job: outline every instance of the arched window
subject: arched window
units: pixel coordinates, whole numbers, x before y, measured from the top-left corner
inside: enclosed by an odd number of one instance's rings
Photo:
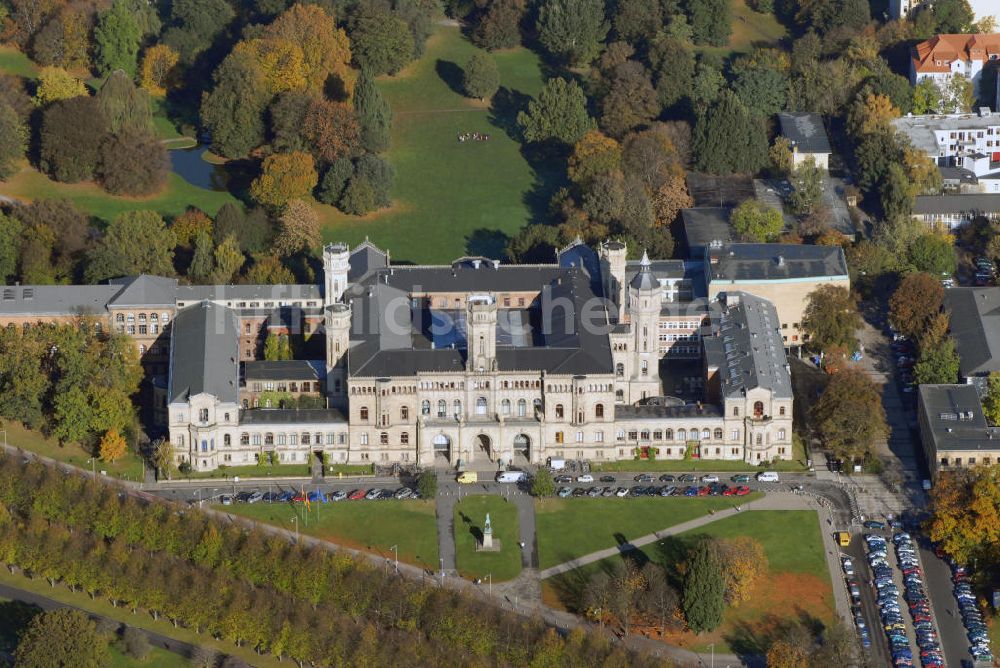
[[[430,415],[430,404],[429,400],[423,400],[421,404],[421,415]]]
[[[504,415],[510,415],[511,411],[511,403],[509,399],[504,399],[501,403],[501,413]]]
[[[717,427],[714,431],[714,439],[717,440],[722,440],[723,438],[723,429]]]
[[[668,429],[665,431],[664,438],[665,440],[672,441],[674,437],[674,433],[672,429]]]
[[[603,404],[597,404],[595,407],[595,417],[598,419],[604,419],[604,408]]]
[[[409,410],[408,406],[402,406],[400,409],[400,419],[403,421],[407,421],[409,418]]]
[[[701,432],[701,439],[704,440],[709,440],[710,438],[710,430],[707,428],[703,428]]]
[[[786,429],[782,428],[778,430],[777,436],[779,441],[784,441],[786,438]]]
[[[442,418],[446,417],[447,413],[447,405],[446,401],[442,399],[438,401],[437,408],[437,417]]]
[[[520,417],[526,417],[526,408],[527,404],[524,399],[519,399],[517,403],[517,415]]]
[[[557,404],[555,407],[555,417],[558,419],[562,419],[564,416],[564,408],[562,404]]]
[[[620,378],[625,376],[624,375],[624,364],[622,363],[617,363],[615,369],[616,367],[616,376]]]
[[[462,401],[456,398],[453,402],[453,415],[458,416],[462,414]]]
[[[686,441],[687,439],[687,433],[685,429],[682,428],[677,430],[677,440],[680,441]]]
[[[759,418],[763,416],[764,406],[762,401],[756,401],[753,406],[753,410],[754,418]]]
[[[369,420],[369,412],[368,407],[362,406],[359,411],[360,415],[360,420],[365,421]]]
[[[478,397],[476,400],[475,409],[476,415],[485,415],[487,411],[487,399],[484,397]]]

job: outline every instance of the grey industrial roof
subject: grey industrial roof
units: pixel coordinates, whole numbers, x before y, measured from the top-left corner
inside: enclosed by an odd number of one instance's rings
[[[240,425],[255,425],[259,426],[274,425],[325,424],[334,423],[338,424],[346,423],[346,419],[342,412],[335,409],[293,409],[258,408],[242,411],[240,418]]]
[[[1000,287],[957,287],[944,290],[944,305],[950,316],[950,333],[956,344],[956,348],[960,358],[960,373],[962,377],[985,374],[1000,370]]]
[[[347,360],[351,375],[368,377],[409,375],[464,370],[466,355],[463,336],[456,337],[454,347],[442,348],[433,346],[434,336],[428,331],[432,314],[426,302],[409,298],[410,293],[441,292],[457,293],[542,292],[541,303],[529,305],[535,330],[531,333],[531,345],[504,345],[498,335],[496,360],[499,370],[546,370],[553,373],[612,373],[612,362],[604,312],[597,303],[587,273],[579,268],[563,268],[553,265],[496,266],[486,263],[477,268],[462,264],[446,267],[396,267],[371,272],[361,284],[354,287],[352,301],[352,338]],[[595,319],[594,327],[581,326],[585,317]]]
[[[170,346],[170,381],[168,391],[169,402],[182,402],[197,394],[206,393],[214,396],[221,402],[238,403],[239,349],[239,334],[238,319],[236,311],[209,301],[204,302],[179,310],[174,317]]]
[[[985,194],[976,193],[968,194],[919,195],[914,198],[913,213],[919,215],[946,214],[961,214],[974,215],[979,213],[1000,212],[1000,194]]]
[[[938,169],[944,181],[957,181],[968,184],[976,184],[978,181],[976,174],[972,171],[964,168],[951,166],[939,166]]]
[[[925,384],[919,386],[919,403],[924,419],[921,423],[929,427],[931,440],[937,452],[956,450],[1000,450],[1000,429],[989,426],[984,416],[980,400],[975,388],[971,385],[959,384]]]
[[[758,388],[771,390],[775,398],[792,398],[790,372],[779,327],[779,321],[775,307],[770,301],[742,292],[724,294],[725,302],[716,336],[704,340],[706,353],[710,366],[717,366],[722,380],[722,392],[725,397],[744,397],[748,391]]]
[[[704,248],[716,242],[723,244],[729,243],[735,239],[730,221],[732,207],[694,207],[681,210],[682,221],[684,234],[689,254],[702,252]]]
[[[183,303],[205,300],[221,301],[234,300],[273,300],[278,301],[301,300],[318,300],[322,302],[323,297],[320,285],[308,284],[276,285],[240,285],[231,285],[178,286],[176,300]]]
[[[821,115],[807,112],[784,112],[778,114],[781,127],[781,134],[791,141],[800,153],[831,153],[832,151],[823,122]]]
[[[244,377],[245,381],[266,380],[317,381],[326,377],[325,360],[282,360],[278,361],[260,360],[244,361]]]
[[[982,116],[977,113],[969,114],[941,115],[920,115],[900,117],[891,121],[896,130],[907,136],[914,147],[930,154],[937,155],[939,148],[934,132],[943,131],[985,130],[989,127],[995,127],[1000,126],[1000,115],[990,115]]]
[[[3,287],[0,299],[0,315],[34,315],[43,316],[89,314],[93,315],[105,313],[110,299],[122,289],[119,285],[35,285],[13,286],[8,285]]]
[[[108,284],[122,287],[110,302],[109,306],[129,307],[134,306],[174,306],[178,283],[177,279],[143,274],[143,275],[123,277],[109,280]]]
[[[848,270],[843,249],[838,246],[824,246],[797,244],[747,244],[739,243],[706,250],[706,271],[709,282],[750,281],[814,278],[839,278],[848,276]]]

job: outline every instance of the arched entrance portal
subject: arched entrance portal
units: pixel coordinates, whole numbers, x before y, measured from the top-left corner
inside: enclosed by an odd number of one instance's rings
[[[530,438],[524,434],[517,434],[513,440],[513,463],[521,465],[527,464],[530,460]]]
[[[475,439],[473,446],[472,460],[480,460],[484,459],[492,461],[491,446],[491,441],[489,437],[484,434],[479,434]]]
[[[448,465],[450,462],[450,454],[451,441],[445,434],[438,434],[433,439],[434,460],[436,465]]]

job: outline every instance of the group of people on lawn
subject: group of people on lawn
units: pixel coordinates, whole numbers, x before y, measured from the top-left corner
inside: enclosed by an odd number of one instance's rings
[[[485,142],[489,140],[489,135],[484,133],[474,132],[467,132],[463,133],[458,133],[457,138],[460,143],[468,140],[481,141]]]

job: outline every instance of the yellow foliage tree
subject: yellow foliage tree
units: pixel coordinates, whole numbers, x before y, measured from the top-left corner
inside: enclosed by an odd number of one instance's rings
[[[574,183],[581,184],[588,182],[596,176],[618,170],[621,162],[621,145],[614,139],[607,136],[595,129],[587,132],[577,142],[569,159],[567,168],[569,177]]]
[[[962,564],[974,557],[1000,554],[1000,463],[989,467],[981,467],[968,471],[947,471],[941,473],[931,493],[933,515],[929,527],[930,539],[941,544],[944,551]]]
[[[303,57],[303,74],[308,86],[314,90],[322,89],[331,75],[338,78],[344,86],[346,94],[350,94],[356,76],[350,65],[352,57],[349,39],[344,31],[337,28],[333,17],[317,5],[295,4],[283,13],[264,30],[264,38],[282,40],[300,47]]]
[[[693,206],[693,200],[688,191],[684,173],[679,165],[673,165],[668,176],[664,181],[652,194],[652,201],[655,218],[655,226],[660,227],[669,226],[676,218],[681,209]]]
[[[191,246],[193,242],[200,234],[205,233],[211,236],[213,225],[212,220],[200,209],[191,207],[173,219],[171,227],[176,239],[177,245],[186,247]]]
[[[851,108],[848,114],[848,128],[853,136],[858,137],[880,131],[889,127],[889,122],[900,116],[900,110],[892,104],[891,100],[887,96],[880,94],[868,94],[863,101],[856,102]]]
[[[726,585],[726,600],[734,606],[750,599],[761,579],[766,574],[768,567],[768,560],[761,543],[750,536],[737,536],[737,537],[719,540],[717,546],[720,556],[720,561],[723,565],[723,575]]]
[[[302,49],[295,43],[282,39],[252,39],[239,42],[233,49],[234,54],[247,56],[256,64],[268,91],[272,95],[291,90],[304,88],[306,84],[305,67]]]
[[[111,429],[106,432],[102,438],[99,447],[99,453],[100,457],[103,461],[111,463],[119,459],[125,455],[127,450],[127,445],[123,436],[115,429]]]
[[[930,157],[923,151],[917,150],[906,142],[903,151],[902,161],[904,169],[909,179],[911,196],[927,193],[932,194],[940,190],[942,183],[941,173],[938,167]],[[954,237],[949,232],[948,237]]]
[[[318,177],[313,158],[309,153],[297,152],[271,154],[263,161],[261,174],[251,183],[250,194],[259,203],[275,207],[284,206],[289,200],[308,196],[317,183]]]
[[[158,44],[149,48],[144,54],[140,71],[140,85],[154,95],[162,95],[173,85],[174,69],[179,60],[179,54],[172,48],[164,44]]]
[[[767,668],[798,668],[808,665],[808,655],[804,648],[793,645],[783,640],[776,640],[768,650],[766,656],[766,662]]]
[[[83,82],[70,74],[62,68],[49,66],[40,68],[38,79],[38,83],[34,100],[37,106],[44,106],[56,101],[81,96],[88,95],[87,90]]]

